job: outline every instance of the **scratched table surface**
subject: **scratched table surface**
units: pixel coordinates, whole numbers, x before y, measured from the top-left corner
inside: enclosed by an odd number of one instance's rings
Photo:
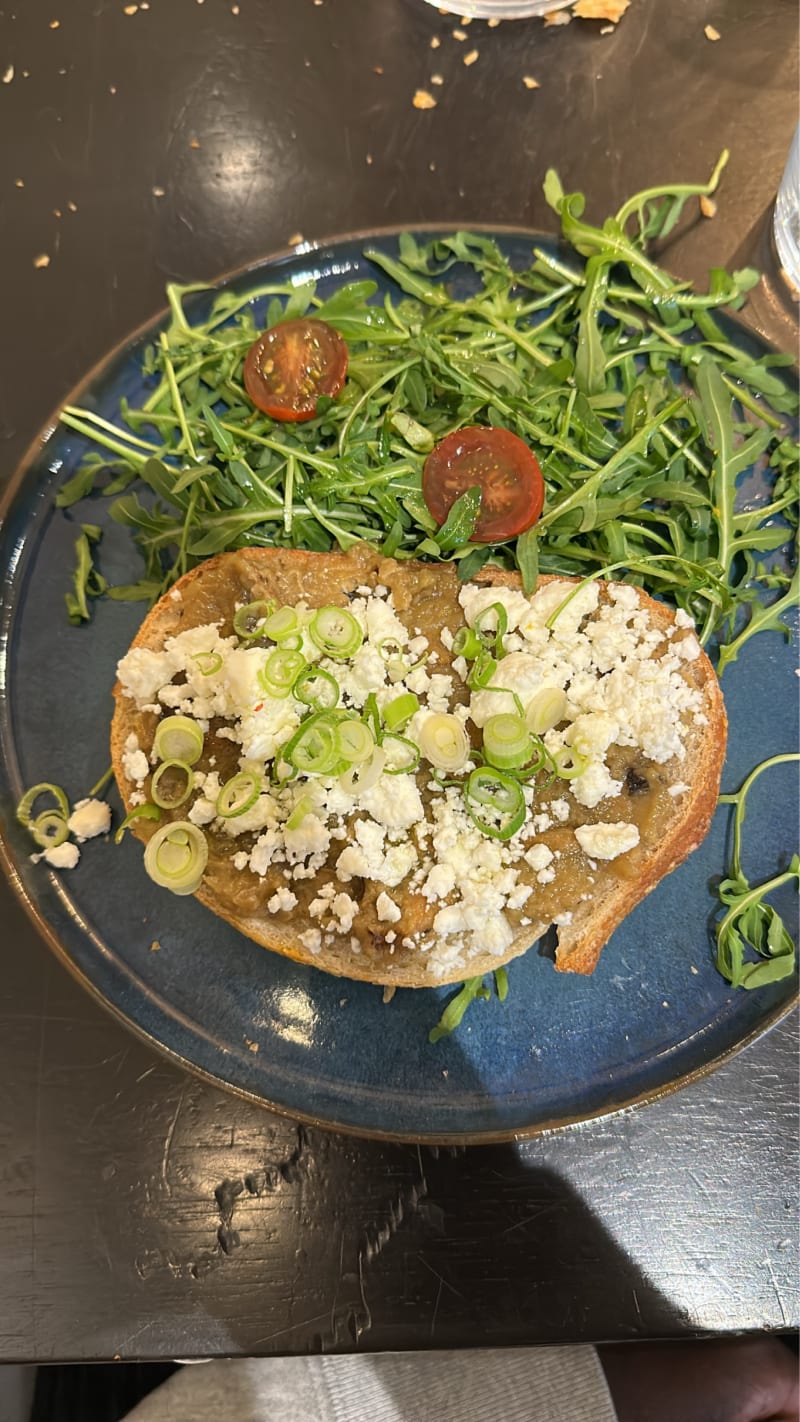
[[[38,939],[4,881],[0,887],[0,1357],[5,1360],[148,1358],[636,1338],[795,1326],[796,1029],[790,1020],[703,1081],[650,1107],[519,1144],[443,1151],[365,1142],[304,1128],[210,1087],[156,1056],[83,992]],[[3,338],[0,354],[0,477],[7,479],[25,448],[69,387],[121,337],[162,305],[165,280],[201,280],[305,238],[393,224],[495,222],[551,228],[540,181],[553,161],[599,216],[657,178],[705,176],[723,145],[733,152],[714,222],[695,220],[668,253],[673,270],[700,278],[710,264],[770,258],[764,228],[795,120],[795,12],[784,0],[634,0],[616,32],[580,20],[563,29],[533,21],[452,34],[455,22],[418,0],[157,0],[14,0],[0,9],[0,213]],[[753,319],[777,339],[791,339],[792,313],[770,287],[758,295]],[[411,104],[418,87],[436,95],[437,107],[422,111]]]

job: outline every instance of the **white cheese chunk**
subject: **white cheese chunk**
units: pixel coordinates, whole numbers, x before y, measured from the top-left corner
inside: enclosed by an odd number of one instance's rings
[[[612,860],[638,845],[640,837],[638,827],[630,823],[609,823],[600,822],[578,827],[575,831],[576,839],[585,853],[595,859]]]

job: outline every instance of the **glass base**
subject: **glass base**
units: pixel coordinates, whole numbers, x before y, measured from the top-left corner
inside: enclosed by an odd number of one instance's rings
[[[550,12],[566,8],[574,0],[448,0],[426,0],[440,10],[461,18],[474,18],[506,20],[540,17]]]

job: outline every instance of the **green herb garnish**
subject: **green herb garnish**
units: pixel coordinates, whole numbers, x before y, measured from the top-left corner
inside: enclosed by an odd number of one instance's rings
[[[429,1033],[429,1043],[434,1044],[443,1038],[450,1035],[460,1024],[469,1006],[476,1000],[489,1000],[491,996],[490,989],[486,986],[484,976],[479,976],[467,980],[459,991],[448,1003],[444,1009],[438,1023]],[[506,968],[500,968],[493,973],[496,994],[500,1002],[505,1001],[508,993],[508,978]]]
[[[108,452],[105,463],[94,451],[57,496],[65,507],[97,487],[114,496],[111,518],[132,529],[146,566],[140,582],[106,590],[112,598],[153,600],[199,560],[226,549],[273,544],[324,551],[366,539],[390,556],[447,558],[468,578],[487,560],[519,569],[529,592],[539,572],[585,577],[613,564],[682,607],[700,624],[702,641],[725,628],[729,641],[720,665],[735,659],[743,640],[777,620],[796,592],[778,572],[770,583],[755,557],[784,544],[797,517],[798,459],[783,418],[797,410],[797,396],[780,372],[792,356],[751,357],[731,341],[711,313],[717,307],[739,308],[757,273],[712,271],[705,294],[663,272],[644,251],[648,240],[669,234],[689,197],[714,191],[728,155],[723,153],[708,183],[674,185],[638,193],[600,227],[585,221],[583,195],[566,193],[552,170],[544,185],[571,256],[534,248],[531,266],[516,273],[490,238],[461,231],[423,244],[401,233],[396,256],[374,247],[365,254],[400,287],[401,297],[374,304],[377,285],[368,279],[346,284],[324,301],[311,283],[219,292],[201,320],[183,302],[202,287],[168,287],[171,322],[144,357],[152,389],[139,410],[123,404],[114,423],[86,409],[65,407],[61,420]],[[480,504],[474,490],[461,497],[439,530],[421,495],[421,470],[430,448],[454,429],[474,423],[508,427],[535,449],[545,478],[546,500],[541,521],[519,538],[492,547],[469,544]],[[254,410],[242,386],[243,357],[264,325],[308,312],[330,323],[349,343],[348,381],[337,400],[321,399],[315,419],[288,427]],[[89,598],[105,591],[83,540],[69,609],[73,621],[89,618]],[[735,511],[736,481],[755,460],[767,464],[771,490],[758,505]],[[446,284],[454,267],[471,272],[476,293],[457,300]]]
[[[728,909],[716,925],[716,965],[719,971],[733,986],[751,989],[786,978],[794,971],[796,955],[795,945],[779,914],[767,901],[769,895],[784,885],[794,882],[800,887],[800,858],[794,854],[787,869],[759,885],[751,886],[743,872],[741,861],[741,836],[745,817],[747,796],[755,780],[766,770],[776,765],[800,761],[800,754],[790,753],[772,757],[759,764],[747,777],[737,793],[720,796],[720,803],[735,805],[732,852],[729,875],[719,886],[719,899]],[[755,959],[744,956],[748,947],[757,955]]]

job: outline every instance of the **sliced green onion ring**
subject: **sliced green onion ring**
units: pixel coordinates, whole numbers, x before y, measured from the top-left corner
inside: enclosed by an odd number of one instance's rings
[[[332,710],[337,706],[340,696],[340,688],[335,678],[326,670],[308,665],[298,676],[292,689],[294,697],[302,703],[309,706],[315,711]]]
[[[264,635],[263,623],[275,613],[275,602],[260,600],[243,605],[235,611],[233,619],[233,630],[241,641],[251,641],[259,638]]]
[[[277,642],[283,642],[285,638],[297,633],[299,626],[297,611],[292,606],[283,606],[267,616],[260,629],[261,634]]]
[[[217,798],[216,809],[219,816],[226,819],[235,818],[249,810],[258,800],[262,787],[261,779],[252,772],[243,771],[236,774],[223,785]]]
[[[585,771],[589,763],[589,757],[571,747],[565,747],[555,753],[553,759],[556,773],[559,778],[568,779],[578,778]]]
[[[33,822],[28,825],[28,829],[37,845],[46,850],[57,847],[65,842],[69,833],[67,821],[58,810],[48,810],[42,812]]]
[[[542,736],[561,722],[565,717],[567,705],[567,697],[565,691],[552,687],[543,687],[533,697],[529,703],[525,715],[527,727],[535,736]]]
[[[482,649],[482,643],[476,632],[471,628],[466,626],[459,629],[456,633],[453,640],[452,651],[453,656],[462,656],[467,660],[473,660]]]
[[[119,826],[114,836],[114,844],[119,845],[127,829],[138,819],[161,820],[161,809],[156,804],[148,802],[144,804],[135,806],[126,816]]]
[[[477,828],[486,835],[504,841],[510,839],[521,827],[526,817],[526,807],[522,788],[517,781],[499,771],[485,767],[481,767],[472,771],[465,785],[464,794],[467,811]]]
[[[165,825],[155,831],[146,846],[144,857],[145,869],[153,881],[180,896],[193,894],[199,886],[208,858],[208,844],[201,830],[189,821],[177,821]]]
[[[35,785],[25,792],[17,805],[16,816],[19,823],[28,828],[32,817],[31,811],[35,801],[40,795],[49,794],[55,799],[60,813],[66,821],[69,817],[69,805],[66,794],[60,787],[50,783],[44,782]]]
[[[339,776],[339,783],[346,792],[353,795],[357,795],[371,789],[379,780],[385,768],[387,759],[386,753],[381,746],[377,746],[370,760],[357,765],[352,765]]]
[[[203,734],[198,724],[187,716],[175,715],[166,718],[159,723],[154,737],[154,749],[158,760],[175,760],[184,762],[189,765],[194,765],[201,756],[204,742]]]
[[[282,757],[297,770],[306,774],[332,774],[341,759],[336,749],[336,725],[325,719],[328,713],[321,713],[306,719],[282,749]]]
[[[363,632],[360,625],[352,613],[346,608],[335,606],[327,606],[317,611],[312,619],[308,629],[312,640],[321,651],[332,658],[343,659],[351,658],[357,651],[363,640]]]
[[[338,755],[350,764],[359,764],[370,759],[375,749],[375,738],[369,725],[360,720],[348,719],[342,721],[335,729],[335,744]]]
[[[378,651],[383,659],[388,662],[398,658],[402,658],[405,650],[403,646],[396,637],[390,636],[380,640],[377,644]]]
[[[512,713],[499,713],[488,718],[483,729],[483,747],[487,761],[493,766],[501,770],[516,770],[527,764],[533,753],[533,741],[524,721],[520,716]]]
[[[259,669],[258,676],[259,683],[266,693],[276,699],[283,699],[289,696],[299,676],[307,666],[305,660],[300,652],[282,647],[271,652],[263,666]]]
[[[216,652],[209,651],[195,654],[190,658],[196,665],[200,673],[205,676],[211,675],[219,671],[223,664],[223,660],[222,655]]]
[[[376,741],[380,740],[381,730],[381,716],[376,696],[374,692],[369,692],[363,708],[363,719],[371,726]]]
[[[182,805],[189,797],[194,787],[194,774],[190,765],[183,761],[175,759],[163,761],[155,771],[152,777],[150,790],[151,798],[155,805],[163,809],[175,809]],[[164,775],[176,771],[180,772],[186,777],[183,785],[179,785],[174,794],[170,794],[169,790],[165,791],[161,784]]]
[[[388,732],[393,732],[401,731],[409,722],[419,709],[420,704],[418,697],[413,693],[407,692],[399,695],[386,705],[383,710],[383,720]]]
[[[420,752],[437,769],[453,771],[463,768],[469,755],[470,745],[468,734],[461,720],[453,714],[445,713],[434,713],[424,721],[420,734]]]
[[[467,678],[467,684],[474,689],[483,689],[488,687],[498,667],[498,660],[483,648],[477,655]]]
[[[499,602],[495,602],[481,611],[474,619],[473,629],[485,649],[494,649],[502,655],[502,639],[508,628],[508,615],[505,606]]]
[[[418,766],[420,759],[420,749],[412,740],[391,732],[384,735],[381,744],[387,758],[385,766],[385,774],[400,774],[413,772]]]
[[[285,828],[289,830],[294,830],[298,828],[306,817],[313,809],[313,803],[310,795],[303,795],[295,807],[292,813],[285,823]]]

